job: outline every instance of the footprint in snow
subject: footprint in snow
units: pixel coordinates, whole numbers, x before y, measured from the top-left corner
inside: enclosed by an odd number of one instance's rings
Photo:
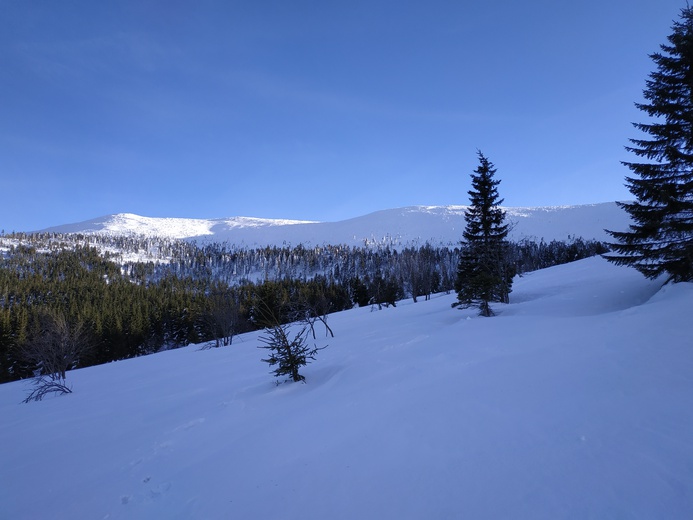
[[[170,490],[171,486],[170,482],[165,482],[149,490],[149,498],[153,500],[157,500]]]

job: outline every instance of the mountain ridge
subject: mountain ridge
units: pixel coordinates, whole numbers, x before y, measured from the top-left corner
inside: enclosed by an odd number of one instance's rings
[[[316,246],[325,244],[370,245],[384,244],[398,246],[427,242],[444,245],[458,243],[465,227],[464,212],[468,206],[457,205],[437,206],[420,205],[381,210],[341,221],[327,222],[235,216],[210,219],[160,217],[149,217],[128,213],[107,215],[85,221],[46,228],[40,232],[122,235],[144,235],[207,242],[229,242],[250,247],[302,244]],[[521,207],[503,207],[512,228],[509,237],[513,240],[529,239],[538,241],[565,240],[578,237],[595,240],[609,240],[605,229],[625,230],[629,223],[629,216],[614,202],[601,203],[567,206]]]

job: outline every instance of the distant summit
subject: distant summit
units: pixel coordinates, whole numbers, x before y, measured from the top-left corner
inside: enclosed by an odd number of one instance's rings
[[[45,232],[78,234],[142,235],[178,239],[193,239],[208,238],[215,241],[219,232],[241,229],[255,229],[270,226],[288,226],[298,224],[312,224],[316,222],[275,219],[267,219],[247,217],[236,217],[213,219],[171,218],[146,217],[130,213],[119,213],[72,224],[69,224],[48,228],[41,231]]]
[[[212,219],[160,218],[147,217],[126,213],[105,216],[82,222],[47,228],[42,232],[120,235],[141,235],[210,242],[227,242],[242,246],[254,247],[290,245],[318,246],[325,244],[406,246],[412,244],[456,245],[461,239],[465,225],[464,214],[467,206],[411,206],[400,208],[383,210],[343,221],[323,222],[237,217]],[[604,241],[609,239],[604,229],[625,230],[630,223],[628,215],[613,202],[587,205],[539,207],[532,208],[512,207],[505,208],[507,220],[514,226],[509,236],[510,240],[566,240],[570,237]]]

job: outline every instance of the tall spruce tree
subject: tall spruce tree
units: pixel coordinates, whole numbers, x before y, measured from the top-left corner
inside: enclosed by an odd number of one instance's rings
[[[453,305],[467,307],[477,305],[482,316],[492,316],[491,302],[508,302],[515,270],[509,260],[509,245],[506,239],[510,226],[504,222],[506,216],[500,206],[504,200],[499,198],[497,187],[500,181],[493,178],[496,172],[493,164],[478,150],[480,164],[471,176],[473,189],[469,191],[471,205],[465,213],[466,226],[463,235],[462,250],[457,272],[455,288],[458,294],[458,301]]]
[[[607,231],[618,242],[610,245],[614,253],[605,257],[614,263],[633,267],[650,279],[666,273],[669,282],[693,281],[693,8],[688,6],[681,11],[680,20],[673,23],[673,32],[668,38],[669,44],[660,45],[661,52],[650,55],[658,69],[649,75],[644,92],[645,103],[635,104],[651,118],[650,123],[634,123],[635,128],[649,135],[649,139],[630,139],[632,145],[625,148],[645,161],[624,163],[635,175],[626,178],[629,190],[637,198],[635,202],[619,203],[630,215],[633,222],[627,231]]]

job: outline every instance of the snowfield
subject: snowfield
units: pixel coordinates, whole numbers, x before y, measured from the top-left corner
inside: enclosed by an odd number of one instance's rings
[[[282,246],[302,244],[308,248],[326,244],[355,246],[374,245],[401,247],[430,243],[436,245],[457,245],[466,226],[464,218],[466,206],[411,206],[402,208],[388,209],[339,222],[321,222],[241,217],[213,219],[159,218],[144,217],[132,214],[114,214],[83,222],[48,228],[45,232],[94,234],[101,235],[143,235],[177,239],[189,239],[201,242],[227,242],[246,247]],[[529,208],[505,207],[506,217],[511,225],[509,238],[514,241],[527,240],[549,242],[553,240],[563,241],[578,237],[588,240],[610,241],[605,229],[620,230],[629,228],[630,218],[615,202],[572,206],[556,206]]]
[[[631,270],[593,258],[532,273],[516,279],[510,305],[496,305],[497,318],[479,318],[474,310],[452,310],[453,294],[381,310],[359,308],[329,316],[335,338],[318,337],[318,345],[330,344],[303,372],[308,383],[274,384],[255,333],[235,337],[233,346],[203,351],[196,346],[71,372],[68,377],[75,393],[24,405],[27,382],[0,384],[0,518],[15,519],[517,519],[691,519],[693,511],[693,284],[662,286]]]

